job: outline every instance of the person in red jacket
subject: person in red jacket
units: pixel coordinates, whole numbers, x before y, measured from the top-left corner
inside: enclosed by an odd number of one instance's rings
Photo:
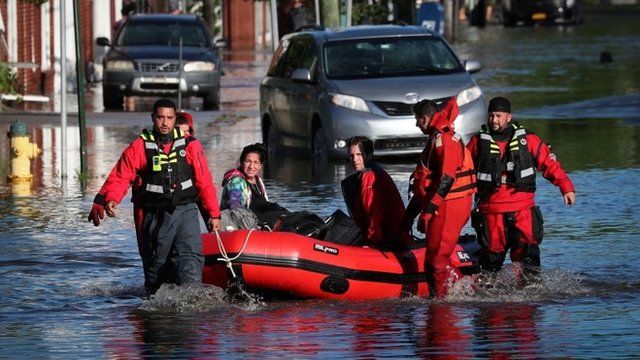
[[[512,263],[519,263],[524,275],[521,280],[526,280],[526,275],[538,275],[540,265],[540,254],[539,245],[543,237],[543,219],[539,208],[535,206],[534,193],[536,189],[535,170],[541,172],[542,176],[560,189],[565,204],[573,206],[575,202],[575,192],[573,184],[550,149],[537,135],[527,131],[512,119],[511,103],[506,97],[495,97],[490,102],[488,108],[489,117],[487,126],[483,126],[481,132],[470,140],[468,146],[473,158],[477,172],[478,193],[477,198],[477,209],[474,213],[472,224],[477,232],[479,241],[483,249],[480,261],[481,268],[485,271],[494,272],[501,269],[508,249]]]
[[[413,105],[412,110],[415,115],[416,125],[428,138],[427,145],[419,157],[417,166],[412,175],[412,188],[413,196],[409,203],[403,223],[404,228],[410,229],[416,216],[420,213],[418,224],[418,230],[426,235],[427,253],[425,260],[425,270],[427,274],[427,280],[432,290],[430,293],[440,298],[446,296],[450,285],[462,276],[461,272],[451,264],[451,257],[456,247],[460,233],[470,216],[472,201],[472,196],[475,192],[475,177],[472,160],[459,134],[453,132],[453,122],[459,113],[456,98],[451,98],[441,107],[431,100],[423,100]]]
[[[349,139],[347,145],[350,162],[356,173],[344,179],[341,183],[346,204],[354,220],[363,233],[363,245],[384,249],[396,249],[406,247],[411,243],[409,233],[402,228],[402,221],[405,211],[405,207],[398,189],[388,173],[373,160],[374,152],[373,141],[366,137],[358,136]]]
[[[182,111],[177,113],[176,121],[176,125],[179,129],[185,133],[185,137],[186,135],[195,136],[194,123],[193,116],[189,113]]]
[[[198,216],[198,201],[207,215],[206,225],[210,231],[218,230],[220,214],[216,192],[200,142],[192,136],[186,136],[175,127],[176,117],[175,103],[167,99],[160,99],[154,103],[152,117],[153,127],[151,131],[145,129],[138,139],[134,140],[124,151],[95,198],[88,219],[98,226],[106,213],[110,217],[116,216],[116,208],[133,183],[136,187],[133,192],[132,200],[134,207],[140,209],[139,240],[139,248],[143,263],[147,296],[153,294],[163,282],[160,272],[169,261],[173,264],[177,284],[201,283],[203,261]]]

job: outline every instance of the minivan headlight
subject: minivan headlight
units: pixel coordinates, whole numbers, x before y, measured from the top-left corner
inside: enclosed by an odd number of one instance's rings
[[[106,68],[110,70],[130,70],[134,69],[134,66],[133,62],[126,60],[110,60],[106,62]]]
[[[353,96],[340,94],[334,94],[329,94],[332,102],[336,105],[347,108],[359,111],[366,112],[370,112],[369,108],[365,101],[361,98]]]
[[[211,62],[199,61],[193,61],[186,63],[184,66],[184,72],[203,71],[214,71],[215,69],[215,63]]]
[[[462,91],[458,94],[456,99],[457,101],[458,106],[462,106],[475,100],[482,96],[482,92],[478,86],[477,85],[468,88]]]

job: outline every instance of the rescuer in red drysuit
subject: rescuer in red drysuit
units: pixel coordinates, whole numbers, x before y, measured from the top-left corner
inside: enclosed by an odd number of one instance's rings
[[[508,249],[512,263],[520,263],[524,275],[530,274],[535,276],[539,273],[540,261],[539,245],[543,237],[543,219],[540,210],[535,204],[534,194],[536,187],[534,170],[541,172],[542,176],[560,189],[565,204],[572,206],[575,202],[575,192],[573,184],[550,149],[538,136],[527,131],[512,119],[510,100],[503,97],[496,97],[491,100],[488,107],[489,119],[479,134],[471,138],[468,147],[474,160],[477,173],[478,195],[478,204],[472,222],[483,250],[480,260],[481,269],[494,273],[501,268]]]
[[[411,228],[415,217],[419,212],[418,230],[426,234],[427,250],[425,265],[428,282],[438,298],[443,298],[447,293],[449,285],[461,277],[460,271],[451,264],[451,256],[455,249],[460,232],[469,219],[472,203],[472,196],[475,192],[475,176],[472,160],[459,135],[452,130],[453,122],[458,114],[458,107],[455,98],[451,98],[440,108],[433,101],[423,100],[414,105],[412,109],[416,119],[416,125],[428,138],[427,145],[419,157],[417,166],[411,177],[413,182],[411,188],[413,195],[408,206],[403,225],[407,229]]]

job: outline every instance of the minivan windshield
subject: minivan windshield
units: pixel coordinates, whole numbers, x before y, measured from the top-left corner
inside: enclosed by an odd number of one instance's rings
[[[362,39],[345,41],[335,41],[324,43],[324,60],[326,77],[334,79],[347,79],[381,77],[414,76],[441,74],[446,74],[464,71],[456,57],[441,39],[429,36],[413,36],[407,37]]]
[[[192,47],[207,47],[207,37],[203,28],[197,23],[193,22],[189,23],[183,22],[158,22],[156,23],[147,21],[141,22],[132,21],[125,24],[117,39],[116,46],[123,46],[149,45],[164,46],[178,46],[182,36],[182,45]]]

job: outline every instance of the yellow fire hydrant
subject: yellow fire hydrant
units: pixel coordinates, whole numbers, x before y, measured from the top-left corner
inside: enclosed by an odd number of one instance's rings
[[[26,125],[18,120],[11,124],[8,135],[10,139],[11,157],[11,171],[8,177],[8,180],[15,183],[20,182],[29,182],[32,180],[33,176],[30,171],[30,160],[35,158],[40,155],[41,151],[37,144],[31,142]]]

